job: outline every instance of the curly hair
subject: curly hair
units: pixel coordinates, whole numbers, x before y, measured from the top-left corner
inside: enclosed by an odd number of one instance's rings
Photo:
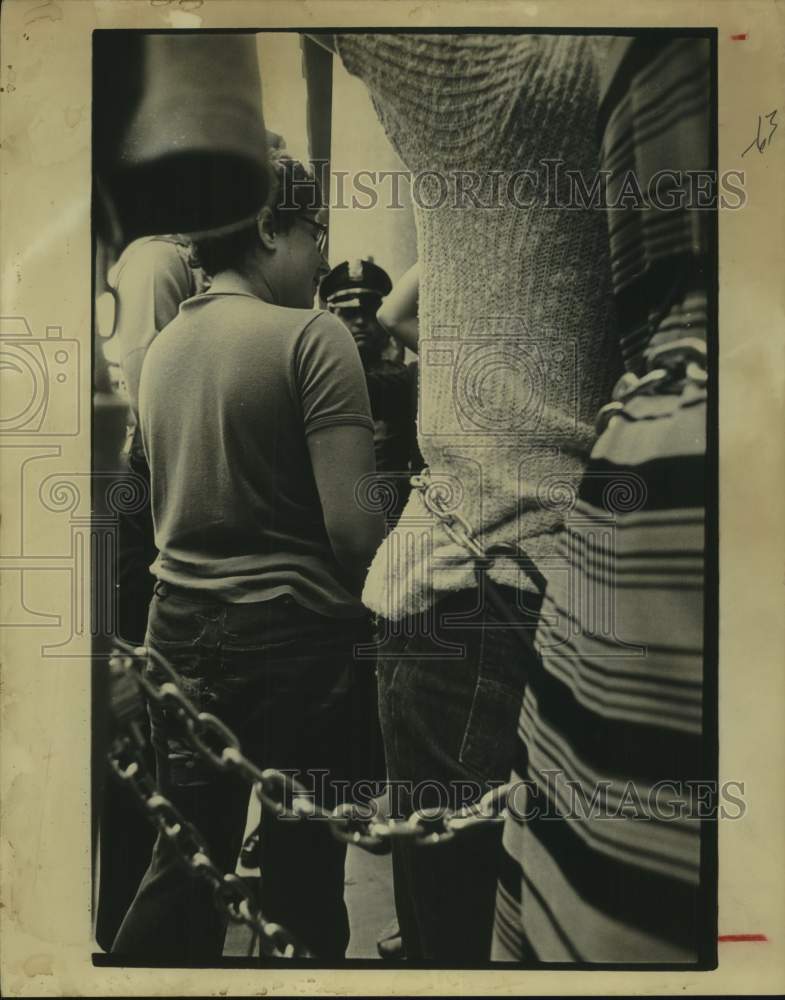
[[[307,211],[316,212],[323,206],[321,189],[317,179],[301,162],[293,158],[284,149],[273,153],[271,164],[274,180],[268,205],[271,210],[276,232],[287,233],[292,227],[296,217]],[[257,219],[252,219],[243,226],[223,235],[201,237],[193,242],[193,261],[211,276],[231,268],[241,268],[247,257],[257,245]]]

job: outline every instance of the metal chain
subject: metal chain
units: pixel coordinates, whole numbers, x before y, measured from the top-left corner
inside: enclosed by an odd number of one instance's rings
[[[407,841],[420,846],[436,846],[483,828],[504,823],[507,812],[507,797],[513,785],[508,783],[491,790],[472,805],[453,812],[441,808],[415,810],[406,820],[390,819],[381,822],[369,814],[369,807],[351,803],[339,805],[330,813],[306,799],[302,786],[281,772],[267,771],[262,773],[262,787],[255,786],[259,797],[279,814],[294,817],[318,816],[328,821],[333,834],[337,839],[375,854],[388,854],[394,841]],[[411,486],[420,492],[426,509],[437,518],[451,540],[465,549],[474,557],[475,574],[480,586],[480,572],[497,554],[513,558],[524,567],[538,586],[544,590],[544,580],[536,567],[519,548],[498,545],[487,551],[481,546],[471,525],[460,513],[448,509],[445,503],[443,485],[430,479],[430,471],[427,467],[410,478]],[[486,594],[503,617],[510,618],[510,611],[495,593],[491,582],[485,581]],[[532,648],[532,638],[517,630],[516,634],[529,652]]]
[[[623,374],[613,389],[613,400],[599,409],[594,426],[599,437],[607,428],[612,418],[623,412],[627,403],[637,396],[660,392],[668,388],[681,385],[685,379],[702,389],[707,384],[706,359],[706,342],[696,337],[683,337],[649,349],[644,356],[650,370],[640,377],[631,372]]]
[[[382,823],[363,815],[364,807],[349,804],[338,807],[333,817],[340,822],[332,828],[335,835],[344,842],[361,847],[371,853],[384,854],[389,852],[393,841],[407,841],[420,846],[437,846],[452,840],[457,836],[462,837],[479,829],[502,824],[506,818],[507,800],[512,784],[508,783],[488,791],[478,802],[454,812],[438,808],[416,810],[405,820],[388,819]]]
[[[233,923],[247,926],[251,931],[254,944],[257,940],[261,951],[266,957],[283,958],[309,958],[313,956],[294,936],[279,924],[266,920],[246,882],[234,873],[224,873],[212,862],[202,835],[160,791],[146,767],[141,751],[142,742],[130,719],[121,720],[128,733],[114,738],[108,759],[114,773],[134,794],[151,822],[168,841],[178,860],[190,874],[203,880],[211,887],[216,907]],[[191,723],[198,718],[200,730],[194,725],[191,734],[200,753],[214,764],[218,759],[203,738],[206,733],[217,734],[236,744],[236,737],[214,716],[198,712],[172,681],[158,688],[133,670],[133,656],[121,653],[110,658],[114,688],[132,676],[151,696],[154,690],[158,701],[172,706]],[[133,655],[138,656],[141,651],[136,649]]]
[[[463,548],[472,556],[475,579],[478,587],[501,618],[516,626],[514,634],[529,655],[534,652],[533,638],[529,630],[519,628],[519,612],[499,592],[492,579],[483,573],[497,557],[501,557],[514,562],[540,593],[544,594],[547,582],[534,562],[519,545],[508,543],[498,543],[487,549],[479,543],[476,532],[464,516],[455,511],[448,510],[443,499],[444,487],[431,479],[431,470],[427,467],[409,479],[412,487],[420,492],[425,507],[440,523],[445,532],[452,541]]]
[[[135,678],[150,699],[173,711],[184,724],[184,736],[196,753],[217,769],[235,773],[248,782],[263,806],[279,817],[289,819],[318,819],[326,822],[335,838],[377,854],[389,853],[393,840],[406,840],[421,845],[435,845],[472,832],[477,828],[501,823],[504,819],[509,784],[491,790],[477,802],[456,812],[441,810],[417,810],[405,820],[391,819],[379,822],[369,805],[345,803],[329,811],[315,803],[307,789],[291,775],[275,768],[261,769],[243,754],[237,736],[216,716],[198,710],[180,688],[178,675],[164,657],[152,648],[136,647],[114,640],[119,651],[110,659],[110,668],[116,673]],[[147,807],[151,796],[166,803],[145,771],[138,752],[124,769],[121,760],[111,760],[113,768],[130,786]],[[196,832],[184,820],[156,804],[152,814],[173,820],[194,837],[192,846],[201,848],[194,853],[207,855]],[[147,658],[161,668],[170,679],[159,685],[143,674],[141,668]]]
[[[429,512],[438,519],[450,539],[468,551],[477,558],[486,559],[486,553],[477,540],[475,531],[463,516],[457,512],[448,510],[445,505],[443,497],[444,490],[438,482],[433,482],[430,478],[430,471],[427,467],[419,474],[413,475],[410,479],[411,486],[420,492],[424,505]]]

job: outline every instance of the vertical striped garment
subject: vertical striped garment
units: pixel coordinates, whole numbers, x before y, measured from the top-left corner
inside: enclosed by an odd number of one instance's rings
[[[549,580],[537,641],[542,665],[532,673],[522,707],[509,813],[504,832],[505,857],[498,890],[492,959],[536,962],[696,963],[702,926],[700,903],[700,804],[690,783],[702,777],[704,545],[706,390],[701,348],[706,336],[707,267],[706,213],[683,207],[669,211],[611,207],[628,171],[633,171],[644,193],[660,172],[708,168],[709,42],[691,38],[650,44],[642,39],[620,39],[601,109],[603,167],[610,171],[608,220],[612,272],[627,374],[617,386],[615,410],[594,448],[584,475],[573,480],[556,474],[542,483],[541,502],[563,508],[566,527],[557,559],[542,568]],[[664,180],[673,192],[685,179]]]

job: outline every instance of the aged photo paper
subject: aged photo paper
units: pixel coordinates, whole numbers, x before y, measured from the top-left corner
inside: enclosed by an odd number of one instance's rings
[[[0,988],[5,996],[541,995],[676,995],[777,994],[785,992],[785,616],[785,194],[785,5],[779,0],[611,3],[570,0],[436,0],[424,3],[281,0],[5,0],[0,45],[0,640],[2,734],[0,738]],[[716,213],[718,268],[709,277],[709,456],[706,504],[710,537],[719,543],[707,548],[707,614],[704,752],[714,762],[716,814],[702,827],[700,959],[646,959],[645,938],[631,964],[614,958],[583,962],[578,945],[564,944],[568,957],[536,962],[501,960],[454,967],[423,961],[384,963],[375,944],[394,914],[389,859],[358,860],[358,847],[349,846],[346,896],[355,948],[343,962],[247,958],[251,932],[242,925],[220,963],[114,962],[96,936],[97,817],[107,786],[109,655],[116,626],[111,598],[94,581],[112,577],[118,513],[137,510],[106,455],[120,449],[126,428],[112,385],[117,358],[100,341],[113,231],[147,235],[116,191],[104,191],[94,132],[98,112],[111,118],[113,91],[93,89],[99,55],[111,80],[111,33],[256,35],[267,140],[305,163],[330,146],[329,133],[305,99],[326,53],[318,39],[359,31],[434,32],[443,29],[481,34],[578,30],[601,39],[661,28],[705,39],[717,101],[706,143],[723,195]],[[358,78],[359,58],[338,46],[330,78],[333,135],[353,137],[333,146],[327,189],[333,206],[342,170],[358,212],[332,212],[329,232],[314,211],[303,218],[331,268],[347,259],[350,269],[322,286],[322,306],[340,314],[341,295],[361,281],[379,282],[379,299],[416,264],[418,241],[410,201],[389,227],[368,186],[355,185],[360,167],[403,177],[403,163],[385,142],[376,107]],[[217,220],[176,214],[182,202],[172,195],[172,231],[210,230]],[[242,75],[242,65],[214,65],[216,93]],[[420,366],[453,364],[443,352],[421,357]],[[428,435],[428,410],[419,414],[421,434]],[[671,625],[674,645],[680,639],[678,611]],[[564,887],[542,876],[556,897]],[[718,471],[718,497],[711,496],[713,471]],[[673,757],[664,739],[655,752]],[[250,116],[248,136],[263,124]],[[231,177],[220,179],[231,201]],[[577,892],[575,906],[592,908]],[[494,125],[480,117],[478,131]]]

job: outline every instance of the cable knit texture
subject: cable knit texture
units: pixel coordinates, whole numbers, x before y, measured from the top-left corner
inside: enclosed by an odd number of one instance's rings
[[[420,447],[442,499],[472,525],[483,547],[513,544],[523,548],[547,578],[563,523],[565,492],[576,488],[594,439],[593,420],[620,372],[610,292],[607,225],[603,210],[566,208],[570,187],[566,171],[579,171],[588,186],[598,169],[596,72],[588,38],[542,35],[340,35],[336,44],[348,71],[364,80],[388,137],[412,175],[420,264]],[[442,592],[475,586],[471,556],[450,540],[415,490],[396,529],[389,535],[372,564],[362,600],[374,611],[393,620],[425,610]],[[490,574],[498,582],[529,589],[534,585],[516,562],[498,557]]]

